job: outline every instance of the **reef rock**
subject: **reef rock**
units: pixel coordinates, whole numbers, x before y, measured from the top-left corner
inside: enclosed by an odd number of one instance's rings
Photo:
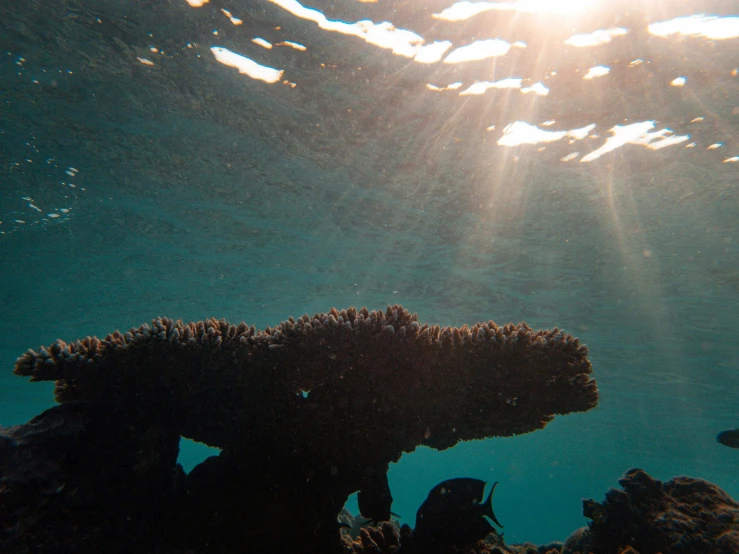
[[[7,553],[133,552],[162,540],[162,535],[168,528],[178,487],[184,477],[182,470],[176,463],[179,437],[157,425],[155,421],[135,421],[106,407],[75,404],[65,404],[48,410],[23,425],[0,429],[0,552]]]
[[[583,504],[584,515],[592,520],[585,543],[594,554],[619,554],[625,547],[630,547],[642,554],[693,554],[700,553],[723,554],[736,554],[739,550],[739,504],[717,486],[704,480],[681,476],[662,482],[651,477],[641,469],[631,469],[618,481],[624,490],[610,489],[603,503],[598,503],[592,500],[585,500]]]

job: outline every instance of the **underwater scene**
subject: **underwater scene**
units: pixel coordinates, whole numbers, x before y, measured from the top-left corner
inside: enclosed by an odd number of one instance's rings
[[[0,553],[256,553],[739,554],[739,1],[715,0],[0,0],[0,544]]]

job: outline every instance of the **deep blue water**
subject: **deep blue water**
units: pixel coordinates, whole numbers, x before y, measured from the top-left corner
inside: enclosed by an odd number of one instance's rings
[[[153,6],[142,1],[98,0],[86,6],[19,1],[0,6],[0,368],[0,425],[20,424],[53,404],[52,386],[12,376],[13,361],[29,347],[135,327],[161,314],[190,321],[213,316],[264,327],[301,314],[351,306],[379,308],[398,302],[431,323],[460,325],[483,320],[526,322],[534,328],[563,327],[588,345],[601,395],[598,407],[587,413],[558,417],[544,429],[524,436],[463,443],[441,453],[422,447],[389,469],[395,511],[410,523],[429,489],[442,479],[465,475],[499,482],[494,505],[508,542],[561,540],[582,524],[581,498],[600,498],[628,468],[640,467],[662,480],[682,474],[709,479],[739,498],[738,452],[715,443],[716,432],[739,425],[739,175],[739,103],[736,62],[738,5],[730,3],[675,2],[660,10],[585,6],[582,13],[558,15],[492,10],[455,24],[430,17],[448,4],[310,3],[332,21],[388,20],[431,41],[449,39],[454,48],[486,39],[526,42],[503,54],[457,64],[418,61],[362,39],[326,29],[276,3],[235,1],[192,7],[184,0]],[[286,73],[273,85],[220,63],[210,47],[224,48]],[[584,134],[539,135],[515,146],[517,121],[554,134],[596,125]],[[608,41],[591,47],[568,44],[570,37],[617,28]],[[511,78],[525,79],[515,88],[488,87],[483,94],[459,94],[474,84]],[[647,25],[707,13],[664,37]],[[187,444],[180,457],[188,469],[205,455],[204,448]],[[581,78],[600,64],[612,71],[592,79]],[[520,90],[542,82],[549,94]],[[275,45],[270,50],[251,41],[256,36]],[[276,43],[287,40],[307,47],[305,51]],[[220,8],[245,22],[235,25]]]

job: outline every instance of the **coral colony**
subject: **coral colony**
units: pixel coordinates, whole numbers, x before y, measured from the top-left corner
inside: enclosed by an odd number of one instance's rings
[[[56,380],[55,398],[60,403],[23,425],[0,430],[0,552],[283,552],[287,553],[392,552],[620,552],[630,546],[642,553],[707,552],[699,540],[721,539],[711,552],[739,552],[739,506],[719,489],[701,480],[659,483],[642,472],[630,472],[621,482],[626,492],[610,491],[603,505],[588,500],[584,508],[594,524],[575,533],[566,544],[507,546],[486,519],[488,501],[471,512],[460,513],[452,504],[441,504],[422,533],[390,524],[392,496],[387,479],[388,465],[422,444],[441,451],[465,440],[510,436],[542,429],[555,415],[586,411],[597,405],[598,393],[585,345],[559,329],[534,331],[524,323],[499,326],[492,321],[459,328],[422,325],[416,316],[398,305],[375,311],[351,308],[293,318],[263,330],[212,319],[191,324],[162,317],[135,329],[27,351],[16,363],[15,372],[34,381]],[[177,463],[179,437],[187,437],[221,449],[186,475]],[[364,527],[342,509],[349,495],[358,491],[361,515],[377,525]],[[693,519],[679,528],[668,518],[687,509]],[[433,528],[453,525],[447,534]],[[460,531],[450,521],[469,526]]]

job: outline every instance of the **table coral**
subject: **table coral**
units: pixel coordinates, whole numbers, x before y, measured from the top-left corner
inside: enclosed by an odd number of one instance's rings
[[[585,345],[561,330],[535,331],[524,323],[499,326],[492,321],[459,328],[420,324],[417,317],[398,305],[375,311],[349,309],[293,318],[263,330],[213,319],[188,324],[163,317],[124,333],[117,331],[102,339],[90,337],[68,344],[61,341],[25,354],[17,360],[15,372],[35,380],[55,380],[57,401],[106,407],[137,421],[149,419],[172,436],[184,436],[222,449],[220,456],[209,459],[187,475],[186,496],[179,505],[179,522],[188,530],[181,539],[190,546],[219,544],[227,550],[248,543],[257,548],[297,548],[303,551],[330,551],[340,544],[336,517],[348,496],[359,489],[372,512],[368,517],[389,513],[391,498],[386,479],[387,465],[421,445],[444,450],[464,440],[520,434],[543,428],[557,414],[586,411],[596,405],[598,395]],[[291,533],[284,533],[285,520],[290,522]]]

